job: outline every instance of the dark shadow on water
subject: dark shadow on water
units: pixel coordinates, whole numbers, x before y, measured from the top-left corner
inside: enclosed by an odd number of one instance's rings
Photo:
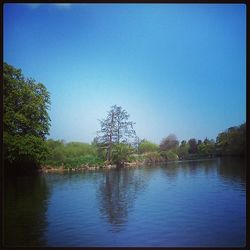
[[[49,189],[48,189],[45,178],[39,175],[31,176],[27,176],[5,177],[4,194],[4,208],[3,212],[4,218],[4,224],[3,241],[4,246],[42,246],[46,244],[46,241],[43,236],[47,226],[46,216],[47,206],[47,202],[50,195]]]
[[[240,185],[241,187],[245,187],[246,183],[246,160],[245,158],[235,157],[224,157],[220,159],[219,170],[218,168],[218,173],[222,179],[229,182]]]
[[[246,165],[244,160],[240,158],[225,158],[220,159],[180,162],[173,162],[157,166],[147,166],[136,169],[128,169],[124,168],[111,170],[81,173],[68,173],[26,176],[17,176],[10,178],[5,178],[4,193],[3,201],[4,207],[4,246],[45,246],[47,243],[46,235],[48,224],[52,222],[47,220],[47,208],[51,193],[61,189],[66,184],[70,191],[71,183],[75,187],[79,184],[81,188],[83,182],[94,184],[92,187],[97,188],[92,191],[96,193],[96,197],[101,217],[104,224],[100,226],[107,230],[107,226],[112,233],[126,232],[125,229],[133,210],[137,211],[136,201],[140,195],[147,194],[149,184],[160,185],[170,182],[171,186],[183,180],[192,181],[201,177],[206,182],[208,180],[223,181],[226,187],[232,186],[244,191],[246,181],[245,177],[246,171]],[[61,237],[60,233],[56,233],[51,237]],[[67,201],[67,196],[62,199]],[[75,236],[80,231],[75,231]],[[179,179],[179,175],[184,179]],[[63,223],[64,217],[61,218]],[[175,192],[175,188],[171,189]],[[148,204],[149,207],[153,204]]]
[[[30,161],[26,161],[16,162],[11,164],[5,161],[4,164],[4,176],[7,178],[25,176],[35,176],[39,174],[40,172],[40,168],[38,164],[34,162]]]

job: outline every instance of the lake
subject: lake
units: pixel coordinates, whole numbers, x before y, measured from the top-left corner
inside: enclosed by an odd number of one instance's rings
[[[92,172],[53,173],[30,177],[20,177],[6,180],[4,198],[4,246],[11,246],[135,246],[196,247],[212,247],[216,246],[231,247],[246,246],[246,196],[245,161],[239,158],[222,158],[218,159],[178,162],[172,162],[164,165],[148,166],[136,168],[90,171]]]

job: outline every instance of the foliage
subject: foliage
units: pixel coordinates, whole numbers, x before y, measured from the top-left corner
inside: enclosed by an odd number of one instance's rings
[[[101,128],[101,130],[97,132],[98,134],[97,139],[96,137],[97,143],[98,143],[100,148],[105,149],[106,149],[106,158],[109,162],[111,159],[111,154],[112,148],[114,144],[127,143],[129,142],[129,139],[135,137],[136,134],[133,128],[134,123],[128,120],[129,116],[127,112],[121,107],[114,105],[108,113],[107,117],[104,119],[100,120]]]
[[[169,135],[161,141],[160,146],[160,150],[163,151],[169,150],[172,149],[177,148],[179,144],[179,140],[178,142],[176,135],[172,134]]]
[[[111,160],[114,164],[115,163],[119,165],[122,165],[124,162],[129,161],[130,157],[133,152],[133,148],[130,145],[122,143],[118,144],[113,145],[111,153]]]
[[[3,154],[5,163],[18,166],[21,163],[30,163],[36,165],[43,164],[69,167],[74,166],[102,164],[106,160],[115,163],[120,164],[126,161],[140,159],[152,162],[160,161],[165,159],[170,160],[175,160],[179,158],[190,158],[198,155],[202,156],[218,154],[221,155],[244,155],[246,147],[246,124],[229,128],[223,132],[218,134],[215,142],[206,138],[203,142],[192,137],[188,142],[182,141],[180,145],[175,134],[171,134],[162,140],[159,146],[145,139],[141,141],[136,135],[133,127],[134,123],[129,120],[129,114],[123,108],[116,105],[112,106],[105,119],[100,120],[101,129],[98,131],[98,135],[91,144],[76,142],[65,143],[64,141],[60,140],[55,141],[50,139],[46,141],[46,137],[49,133],[50,121],[48,110],[50,106],[50,95],[46,88],[42,83],[38,83],[33,79],[24,77],[21,70],[5,63],[4,62],[3,69]],[[134,152],[139,153],[135,157]],[[131,139],[136,139],[132,143]]]
[[[64,166],[67,168],[76,167],[87,166],[85,165],[92,166],[102,166],[103,162],[104,164],[103,160],[102,160],[96,156],[92,155],[86,155],[82,156],[73,158],[67,158],[64,162]]]
[[[45,86],[41,83],[36,83],[34,79],[26,78],[22,75],[21,69],[17,69],[10,65],[4,62],[3,69],[3,124],[4,136],[3,140],[4,152],[4,158],[5,162],[11,165],[21,163],[24,161],[34,162],[33,163],[38,165],[45,156],[47,152],[45,141],[46,137],[49,133],[50,119],[47,111],[50,105],[50,96]]]
[[[137,161],[142,162],[146,159],[145,155],[147,154],[131,154],[129,158],[130,161]]]
[[[167,150],[169,151],[161,151],[161,153],[160,153],[162,157],[163,157],[168,160],[178,160],[179,158],[177,154],[172,150]]]
[[[76,167],[84,165],[97,165],[103,163],[103,161],[98,155],[97,148],[93,145],[92,145],[85,143],[75,142],[65,143],[64,141],[60,140],[55,141],[55,140],[50,139],[46,142],[49,149],[49,154],[48,154],[46,159],[43,164],[47,165],[71,167]]]
[[[153,152],[158,151],[159,148],[157,144],[156,146],[156,144],[144,139],[145,140],[143,140],[139,143],[138,150],[139,153]]]
[[[215,153],[215,142],[212,140],[208,140],[207,137],[204,141],[197,145],[197,149],[199,154],[206,155],[210,155]]]
[[[190,154],[194,154],[197,153],[198,150],[197,145],[197,140],[194,138],[193,138],[188,141],[189,147],[189,152]]]
[[[24,135],[11,135],[8,133],[4,131],[3,134],[3,139],[5,147],[4,146],[4,151],[5,161],[10,164],[14,165],[18,165],[18,163],[34,163],[34,165],[40,163],[45,158],[48,153],[48,149],[42,138],[32,135],[28,134]]]
[[[145,154],[144,155],[146,162],[154,163],[155,162],[160,162],[164,160],[160,153],[158,152],[149,152]]]
[[[45,136],[49,134],[50,119],[47,111],[49,107],[50,103],[50,97],[48,92],[46,88],[43,84],[34,82],[36,81],[28,78],[24,78],[20,69],[16,69],[10,65],[4,62],[4,70],[3,74],[4,80],[3,89],[3,93],[4,107],[3,105],[4,121],[3,119],[4,130],[10,134],[15,135],[31,134],[45,139]]]
[[[244,123],[239,126],[235,127],[232,127],[221,133],[219,133],[216,139],[216,143],[217,151],[218,153],[223,155],[227,154],[234,155],[245,155],[246,145],[246,124]]]
[[[132,143],[131,144],[134,149],[135,152],[138,153],[139,153],[139,147],[140,143],[144,140],[142,140],[137,136],[136,135]]]
[[[181,142],[181,144],[178,149],[178,154],[179,158],[187,158],[187,155],[188,157],[190,147],[188,143],[184,140]]]
[[[158,152],[158,145],[152,143],[144,139],[143,141],[138,140],[138,149],[139,153],[135,154],[136,150],[128,143],[121,143],[115,142],[112,144],[112,148],[110,156],[110,163],[114,163],[120,165],[124,162],[138,161],[148,163],[152,163],[161,162],[166,160],[193,159],[214,155],[219,152],[226,154],[237,154],[244,151],[245,145],[245,124],[230,129],[218,135],[216,143],[212,140],[206,139],[203,141],[192,138],[187,143],[184,139],[179,146],[175,146],[170,149]],[[98,138],[94,138],[92,144],[74,142],[70,143],[66,143],[62,141],[58,141],[48,140],[47,144],[50,152],[48,162],[53,163],[52,165],[56,165],[61,166],[62,164],[66,167],[75,167],[85,165],[103,165],[106,158],[105,151],[99,146],[104,144],[98,143]],[[222,149],[225,151],[218,151]]]

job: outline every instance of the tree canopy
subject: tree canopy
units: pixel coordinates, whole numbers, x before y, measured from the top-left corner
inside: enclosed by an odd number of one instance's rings
[[[42,83],[38,83],[33,79],[24,77],[22,73],[21,69],[17,69],[6,63],[4,63],[3,68],[3,135],[4,157],[5,162],[11,164],[23,162],[27,162],[39,163],[46,155],[46,148],[45,141],[46,137],[49,133],[50,121],[48,110],[50,106],[50,95],[46,88]]]
[[[246,123],[244,123],[239,126],[231,127],[226,130],[223,132],[219,133],[216,139],[217,152],[220,154],[225,155],[229,154],[232,155],[243,155],[245,154],[246,146]]]
[[[168,136],[161,141],[160,145],[160,149],[163,151],[173,149],[177,147],[178,147],[179,143],[175,134],[169,134]]]
[[[198,149],[197,146],[198,148],[197,144],[197,140],[194,138],[192,138],[188,140],[189,148],[189,152],[190,154],[194,154],[197,153]]]
[[[113,106],[112,106],[105,119],[100,120],[101,130],[97,132],[98,134],[96,140],[102,147],[107,149],[106,158],[109,162],[111,159],[111,154],[112,148],[114,144],[121,144],[119,143],[125,144],[129,143],[129,139],[131,138],[135,138],[136,134],[134,129],[133,128],[134,122],[130,121],[129,120],[129,115],[126,110],[125,110],[121,107],[115,105]]]

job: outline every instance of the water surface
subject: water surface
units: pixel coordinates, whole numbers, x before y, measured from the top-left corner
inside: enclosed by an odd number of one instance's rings
[[[9,246],[152,246],[181,247],[194,246],[203,247],[223,246],[236,247],[245,245],[246,231],[246,196],[245,163],[242,159],[234,158],[226,158],[222,159],[204,160],[185,162],[174,162],[152,167],[143,167],[132,169],[108,170],[104,171],[56,174],[45,174],[34,177],[21,177],[10,180],[6,180],[4,202],[4,245]]]

